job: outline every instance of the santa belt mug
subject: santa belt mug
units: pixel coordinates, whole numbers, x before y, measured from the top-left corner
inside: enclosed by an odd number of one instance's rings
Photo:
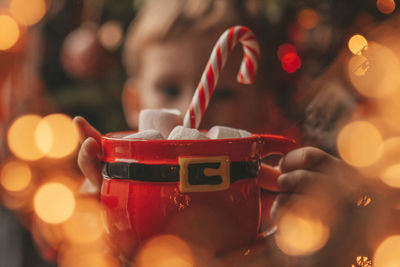
[[[122,138],[130,132],[105,134],[102,138],[103,158],[104,164],[101,200],[105,207],[109,233],[112,242],[126,257],[130,257],[137,247],[150,238],[165,233],[177,235],[197,245],[212,249],[215,254],[237,249],[244,249],[250,246],[259,233],[260,221],[263,213],[269,213],[270,207],[261,207],[259,179],[269,179],[260,175],[260,161],[270,154],[284,154],[297,147],[294,141],[285,137],[270,135],[253,135],[247,138],[208,140],[158,140],[126,139]]]
[[[252,160],[245,162],[230,162],[229,156],[215,156],[211,157],[179,157],[179,165],[152,165],[137,163],[115,162],[105,162],[103,169],[103,176],[112,179],[127,179],[135,181],[150,182],[179,182],[179,186],[180,192],[201,192],[225,190],[229,188],[230,184],[242,179],[247,179],[256,177],[259,172],[260,164],[260,160]]]

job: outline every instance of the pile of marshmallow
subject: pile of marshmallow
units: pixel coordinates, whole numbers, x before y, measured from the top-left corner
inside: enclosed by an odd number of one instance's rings
[[[188,140],[211,139],[222,139],[239,138],[250,137],[251,133],[247,131],[223,126],[214,126],[207,132],[200,131],[196,129],[184,127],[182,117],[180,111],[176,109],[145,109],[140,112],[138,132],[136,133],[125,136],[124,138],[137,138],[151,140]]]

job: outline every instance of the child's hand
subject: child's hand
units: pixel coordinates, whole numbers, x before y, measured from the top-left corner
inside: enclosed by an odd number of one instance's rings
[[[101,154],[100,139],[101,135],[98,131],[87,122],[83,117],[76,116],[73,121],[79,130],[81,147],[79,152],[78,159],[78,164],[84,176],[88,178],[94,186],[96,186],[99,190],[102,177],[101,174],[101,160],[100,162]]]
[[[280,167],[282,174],[278,177],[277,184],[280,192],[271,209],[271,218],[276,221],[285,210],[286,208],[301,207],[306,209],[314,215],[318,215],[325,219],[334,218],[341,209],[343,204],[353,202],[360,191],[360,176],[358,172],[344,162],[317,148],[309,147],[304,147],[292,151],[283,157],[280,163]]]

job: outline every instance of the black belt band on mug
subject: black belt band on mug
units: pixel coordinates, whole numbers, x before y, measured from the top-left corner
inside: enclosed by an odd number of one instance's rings
[[[180,165],[155,165],[136,163],[114,162],[105,162],[103,169],[103,176],[107,178],[116,179],[127,179],[136,181],[153,182],[180,182]],[[258,175],[260,167],[260,160],[252,160],[245,162],[230,162],[230,183],[243,179],[255,178]],[[189,165],[190,171],[190,180],[197,181],[202,184],[219,184],[220,182],[211,176],[207,177],[203,173],[206,168],[212,168],[216,169],[219,168],[219,163],[198,163]],[[198,181],[200,177],[203,181]]]

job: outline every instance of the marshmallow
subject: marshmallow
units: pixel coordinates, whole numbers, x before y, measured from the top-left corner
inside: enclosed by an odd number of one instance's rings
[[[159,132],[155,130],[145,130],[140,132],[139,132],[125,136],[124,138],[137,138],[151,140],[160,140],[164,139],[160,132]]]
[[[184,127],[180,125],[178,126],[177,126],[173,129],[168,137],[169,140],[192,140],[205,139],[209,139],[206,135],[200,132],[199,130],[190,128],[188,128]]]
[[[138,128],[139,132],[151,129],[159,131],[164,138],[167,138],[169,134],[174,127],[178,125],[183,125],[181,114],[179,110],[175,109],[145,109],[140,112],[139,119],[139,126]]]
[[[252,135],[251,133],[245,130],[222,126],[214,126],[209,130],[207,134],[208,138],[213,139],[225,139],[238,138],[251,137]]]

